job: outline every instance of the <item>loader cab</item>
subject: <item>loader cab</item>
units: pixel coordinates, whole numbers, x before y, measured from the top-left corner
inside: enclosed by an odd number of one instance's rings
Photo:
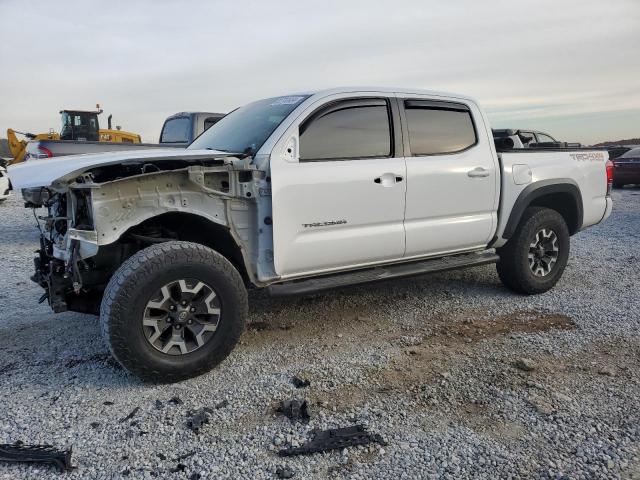
[[[99,141],[99,125],[98,116],[103,110],[93,111],[81,111],[64,110],[60,111],[62,123],[60,134],[60,140]]]

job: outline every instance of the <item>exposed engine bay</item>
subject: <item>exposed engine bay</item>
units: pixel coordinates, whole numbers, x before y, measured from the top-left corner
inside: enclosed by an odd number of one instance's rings
[[[35,260],[35,273],[31,278],[46,290],[40,301],[47,301],[55,312],[70,310],[97,314],[104,289],[113,274],[127,258],[151,244],[172,240],[183,240],[213,243],[237,263],[239,268],[249,276],[254,276],[256,253],[255,236],[246,231],[256,222],[250,220],[256,213],[255,199],[265,175],[242,161],[234,163],[217,159],[212,161],[189,162],[185,161],[135,162],[102,166],[85,172],[65,185],[24,189],[25,206],[33,209],[41,234],[40,249]]]

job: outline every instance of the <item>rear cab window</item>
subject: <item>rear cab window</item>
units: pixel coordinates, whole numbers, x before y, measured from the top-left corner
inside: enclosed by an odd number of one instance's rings
[[[408,132],[409,144],[412,156],[420,156],[449,154],[461,152],[477,144],[477,136],[471,112],[468,106],[462,103],[418,100],[404,100],[404,106]]]
[[[221,119],[223,117],[206,117],[204,121],[204,126],[203,131],[207,130]]]
[[[389,100],[379,98],[358,98],[337,101],[324,106],[315,112],[301,124],[299,131],[300,139],[300,161],[323,161],[390,157],[393,151],[392,126]]]
[[[555,143],[557,142],[553,138],[548,135],[539,132],[535,135],[537,136],[538,143]]]

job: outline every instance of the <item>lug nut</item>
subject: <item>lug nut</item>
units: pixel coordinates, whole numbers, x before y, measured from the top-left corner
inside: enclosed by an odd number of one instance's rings
[[[177,324],[179,325],[177,325],[174,327],[178,330],[181,329],[181,325]]]
[[[189,325],[193,323],[193,322],[190,318],[187,322]]]
[[[188,303],[184,300],[180,303],[184,306],[188,305],[186,304]]]
[[[191,314],[192,313],[196,311],[195,307],[191,307],[190,310]]]
[[[175,305],[170,305],[169,309],[173,311],[176,308]]]

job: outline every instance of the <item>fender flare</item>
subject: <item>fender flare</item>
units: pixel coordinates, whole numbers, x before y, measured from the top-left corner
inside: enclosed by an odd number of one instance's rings
[[[569,178],[561,178],[559,179],[541,180],[528,185],[519,195],[514,204],[502,235],[503,239],[509,239],[514,233],[519,223],[526,208],[530,206],[533,201],[544,196],[551,194],[563,193],[568,194],[574,199],[577,216],[577,223],[575,228],[570,228],[572,234],[580,230],[583,223],[583,204],[581,192],[576,182]]]

